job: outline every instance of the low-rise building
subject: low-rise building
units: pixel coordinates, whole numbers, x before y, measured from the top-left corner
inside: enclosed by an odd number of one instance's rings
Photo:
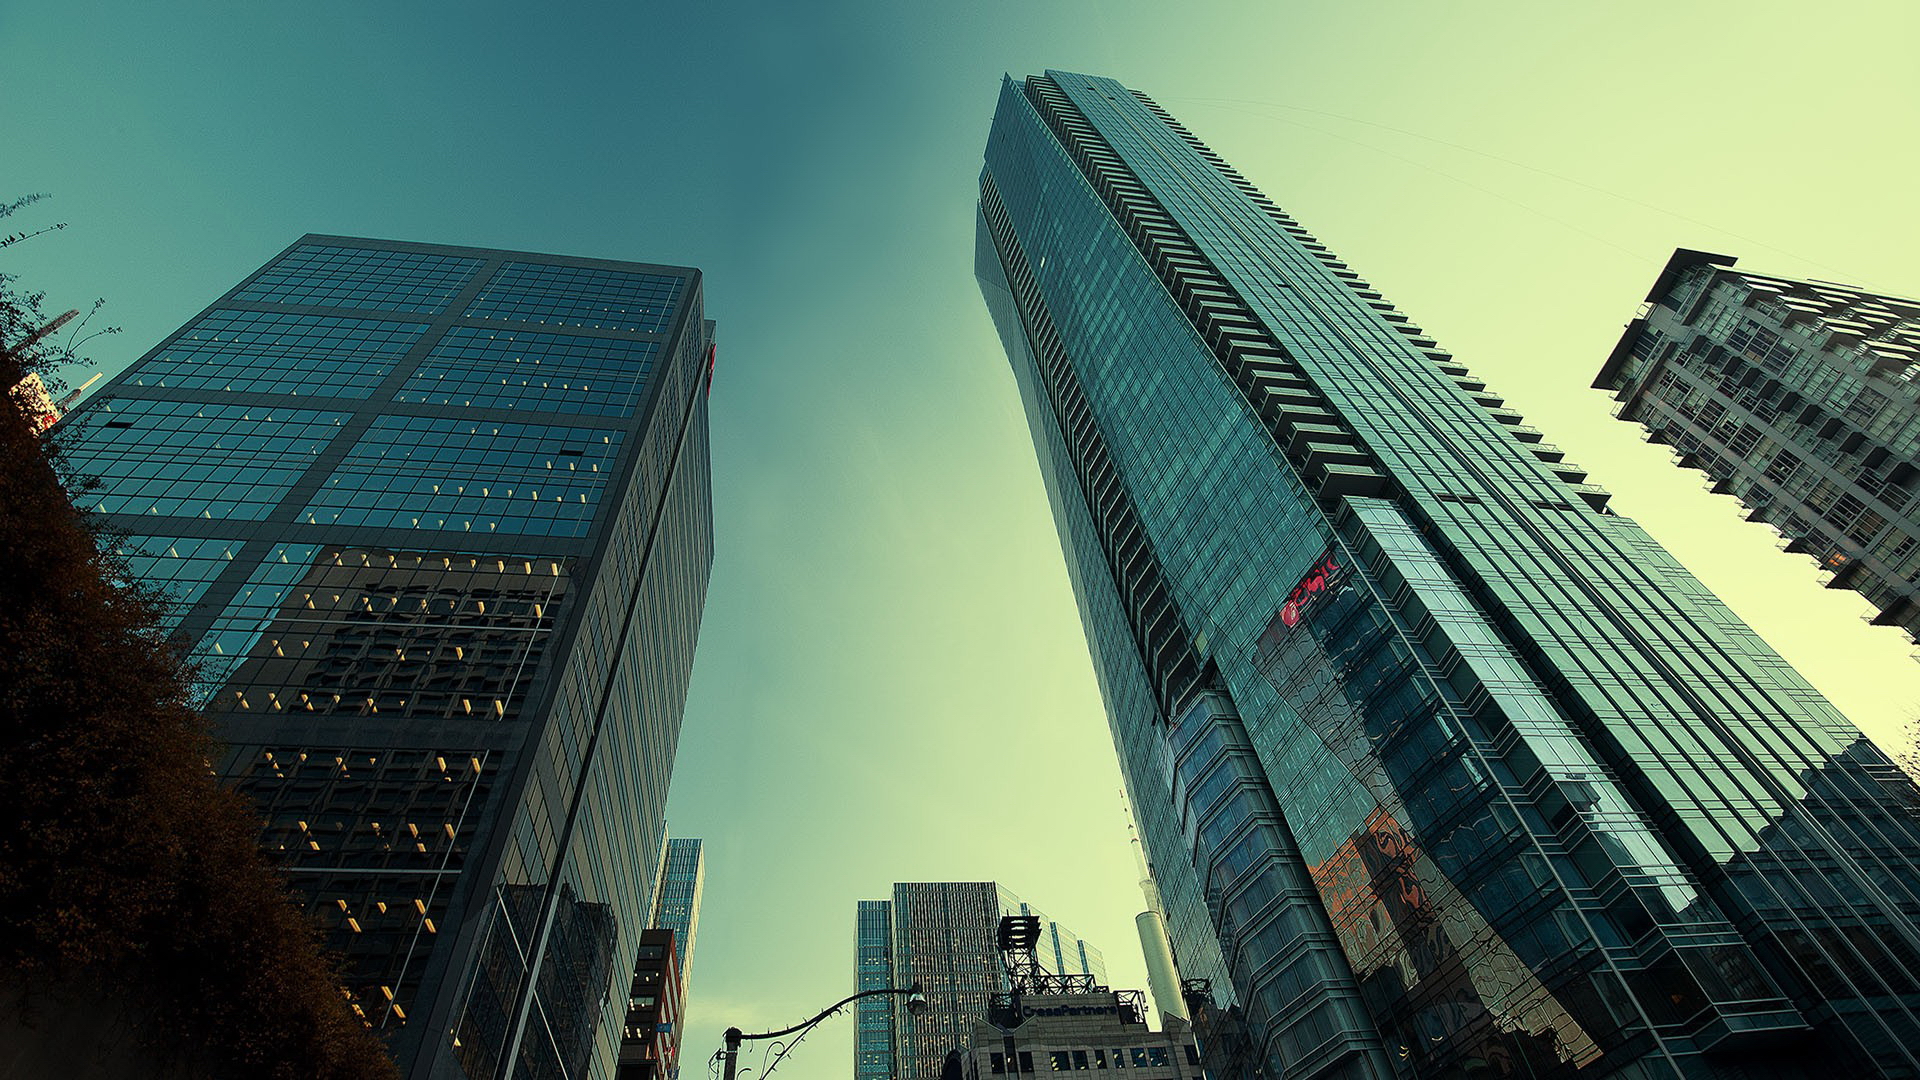
[[[941,1080],[977,1080],[984,1077],[1076,1072],[1125,1073],[1114,1080],[1176,1080],[1203,1076],[1202,1061],[1189,1024],[1183,1018],[1162,1013],[1162,1029],[1156,1032],[1147,1022],[1146,994],[1138,990],[1112,990],[1090,974],[1054,974],[1041,965],[1034,951],[1040,937],[1039,920],[1032,916],[1006,916],[1001,921],[997,941],[1010,990],[990,996],[986,1017],[973,1026],[969,1052],[950,1054]]]
[[[1202,1076],[1201,1059],[1191,1029],[1180,1017],[1162,1016],[1163,1030],[1154,1030],[1147,1022],[1144,993],[1136,990],[1114,990],[1086,981],[1086,987],[1062,987],[1059,992],[1010,994],[1006,1009],[975,1026],[967,1078],[1074,1072],[1112,1073],[1115,1080],[1177,1080]]]
[[[648,929],[641,934],[618,1063],[617,1080],[669,1080],[678,1074],[678,1034],[683,1012],[682,984],[678,962],[674,930]]]

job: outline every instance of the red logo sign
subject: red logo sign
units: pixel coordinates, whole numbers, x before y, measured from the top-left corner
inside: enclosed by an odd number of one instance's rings
[[[1295,586],[1280,611],[1280,619],[1287,628],[1294,627],[1346,581],[1347,571],[1337,561],[1330,546]]]

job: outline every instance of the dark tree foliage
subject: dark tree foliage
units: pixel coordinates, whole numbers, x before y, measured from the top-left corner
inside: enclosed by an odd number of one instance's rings
[[[11,392],[0,394],[0,985],[25,1008],[0,1022],[33,1024],[35,1001],[101,1001],[143,1020],[153,1051],[198,1075],[237,1077],[393,1078],[398,1074],[382,1045],[346,1007],[337,971],[319,949],[315,929],[255,845],[260,823],[241,798],[217,785],[208,763],[216,751],[203,720],[188,704],[188,666],[159,630],[161,607],[154,595],[130,584],[87,520],[73,509],[42,444]],[[22,347],[47,322],[40,299],[0,274],[0,389],[72,353],[50,336]],[[0,218],[23,204],[0,204]]]

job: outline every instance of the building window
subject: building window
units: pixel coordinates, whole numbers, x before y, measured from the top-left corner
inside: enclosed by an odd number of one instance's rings
[[[995,1075],[1003,1075],[1005,1071],[1006,1059],[1004,1054],[999,1052],[994,1052],[990,1054],[990,1072]]]
[[[1077,1071],[1082,1071],[1086,1070],[1090,1067],[1088,1055],[1085,1050],[1077,1049],[1072,1051],[1073,1063],[1073,1068]]]
[[[1071,1071],[1072,1066],[1069,1052],[1062,1050],[1048,1052],[1051,1070],[1055,1072]]]

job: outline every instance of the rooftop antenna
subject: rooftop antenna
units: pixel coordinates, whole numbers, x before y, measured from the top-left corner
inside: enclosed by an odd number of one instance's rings
[[[1121,800],[1140,875],[1140,884],[1146,908],[1135,917],[1135,924],[1148,974],[1148,986],[1155,1006],[1163,1018],[1187,1018],[1189,1010],[1182,995],[1182,987],[1165,927],[1165,916],[1159,892],[1151,874],[1151,866],[1136,828],[1129,804],[1122,789]]]

